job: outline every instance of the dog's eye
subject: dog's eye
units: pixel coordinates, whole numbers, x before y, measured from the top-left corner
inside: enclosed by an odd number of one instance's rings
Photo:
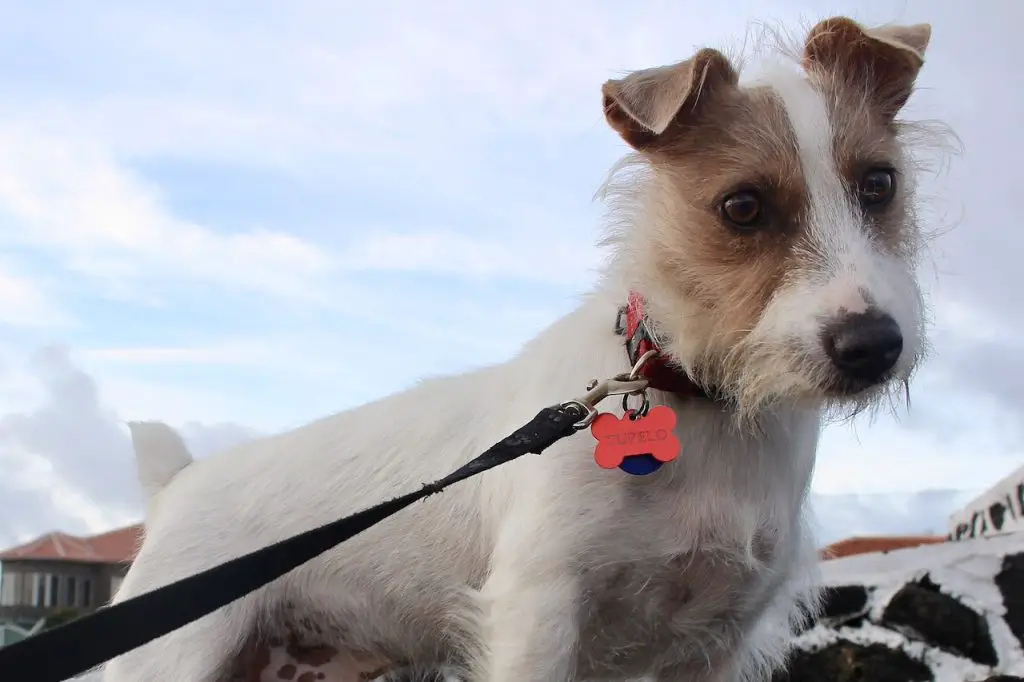
[[[754,191],[741,191],[726,197],[722,204],[721,210],[724,220],[734,226],[745,229],[750,229],[758,226],[762,217],[762,204],[761,197]]]
[[[893,170],[886,168],[875,168],[868,171],[863,175],[858,191],[861,203],[865,206],[876,208],[886,205],[894,196],[896,187],[895,174]]]

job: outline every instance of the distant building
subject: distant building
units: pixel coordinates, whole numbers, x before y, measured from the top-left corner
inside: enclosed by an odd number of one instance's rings
[[[1021,467],[998,482],[987,491],[952,514],[950,518],[950,539],[956,540],[999,535],[1024,530],[1024,467]]]
[[[136,553],[141,541],[142,525],[135,525],[94,536],[79,537],[57,532],[50,533],[25,544],[0,552],[0,641],[0,645],[31,634],[44,619],[62,611],[73,610],[83,614],[107,603],[116,592]]]

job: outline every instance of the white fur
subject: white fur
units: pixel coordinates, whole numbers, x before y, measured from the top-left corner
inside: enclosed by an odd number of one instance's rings
[[[329,644],[391,660],[460,664],[469,682],[559,682],[648,678],[657,682],[727,682],[762,679],[782,660],[801,608],[813,609],[817,555],[804,518],[824,402],[808,379],[802,400],[781,400],[758,412],[756,430],[748,430],[727,410],[709,403],[681,403],[656,391],[651,397],[676,409],[683,454],[652,477],[636,477],[596,467],[590,433],[579,433],[538,456],[530,456],[456,486],[395,516],[238,602],[108,664],[105,682],[213,682],[249,636],[302,628],[300,615],[320,622]],[[671,296],[670,287],[621,253],[609,278],[573,312],[551,326],[508,362],[466,374],[426,381],[408,391],[190,464],[169,478],[147,520],[147,538],[117,597],[119,601],[399,494],[446,474],[530,419],[540,408],[578,395],[592,378],[603,379],[629,369],[621,338],[613,330],[617,310],[634,286],[649,297],[651,310],[675,330],[693,311]],[[784,101],[797,134],[814,210],[814,233],[828,255],[819,268],[795,275],[771,304],[754,334],[759,348],[785,347],[776,357],[788,357],[793,336],[807,340],[838,307],[855,308],[864,289],[909,331],[918,327],[917,289],[909,270],[874,247],[847,206],[825,148],[832,132],[820,101],[800,82],[775,73],[768,78]],[[788,396],[814,370],[760,367],[779,395]],[[684,366],[690,361],[685,327],[668,343]],[[636,238],[646,233],[641,211],[625,228]],[[601,407],[621,414],[617,400]],[[142,470],[162,471],[155,462]]]

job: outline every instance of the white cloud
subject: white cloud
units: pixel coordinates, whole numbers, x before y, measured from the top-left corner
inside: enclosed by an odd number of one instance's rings
[[[14,271],[10,264],[0,260],[0,325],[8,325],[18,327],[51,327],[64,326],[71,323],[71,318],[50,295],[38,281]]]
[[[6,511],[0,526],[0,545],[11,544],[53,529],[71,532],[96,532],[141,519],[141,493],[136,481],[129,436],[120,415],[107,404],[93,378],[72,364],[65,348],[46,348],[36,353],[28,370],[38,387],[38,403],[0,415],[0,467],[5,473],[0,479],[0,498],[4,499]],[[257,431],[228,423],[201,424],[193,421],[182,424],[182,435],[198,457],[253,437]]]
[[[814,491],[828,494],[855,493],[898,493],[935,488],[982,489],[993,484],[1002,476],[1016,468],[1024,458],[1024,451],[997,445],[987,447],[947,440],[925,431],[912,431],[895,427],[876,426],[862,431],[855,438],[840,428],[829,429],[822,441],[820,455],[814,478]],[[979,428],[974,435],[983,434]]]
[[[939,488],[916,491],[866,494],[813,494],[811,500],[820,546],[848,537],[870,535],[944,535],[949,532],[949,515],[967,503],[981,490],[952,490]]]
[[[830,425],[823,434],[813,488],[820,493],[894,493],[930,489],[984,489],[1017,467],[1024,456],[1024,433],[1015,409],[983,391],[971,386],[937,359],[933,359],[912,383],[910,406],[896,405],[895,415],[887,413],[861,415],[854,422]]]
[[[329,269],[328,257],[318,248],[291,234],[260,229],[239,233],[219,233],[171,215],[162,203],[158,189],[150,186],[119,165],[101,145],[90,141],[45,135],[32,126],[0,124],[0,205],[10,218],[0,224],[4,241],[24,247],[34,247],[58,254],[73,272],[135,282],[160,275],[166,278],[192,278],[258,292],[299,296],[317,296],[317,279]]]
[[[166,364],[188,365],[193,364],[250,364],[266,358],[265,354],[251,344],[239,344],[216,347],[132,347],[88,349],[78,353],[86,363],[124,363],[133,365]]]
[[[355,240],[344,253],[343,267],[350,271],[411,272],[455,275],[469,279],[507,279],[548,283],[564,283],[583,287],[590,284],[600,263],[600,254],[594,248],[582,245],[577,241],[550,237],[541,242],[528,237],[518,240],[487,238],[439,230],[426,232],[400,234],[375,231]]]
[[[298,12],[294,7],[250,9],[244,17],[209,6],[197,8],[136,2],[131,11],[109,5],[92,6],[87,11],[94,32],[71,31],[86,10],[66,4],[59,24],[40,20],[36,11],[18,27],[42,52],[104,69],[72,68],[79,81],[62,84],[76,109],[61,116],[49,91],[23,87],[19,94],[33,116],[87,127],[103,139],[118,140],[129,153],[242,154],[248,159],[359,149],[398,150],[411,136],[419,143],[439,134],[447,140],[491,132],[564,133],[588,128],[601,117],[592,95],[607,72],[675,58],[698,42],[734,31],[735,8],[703,7],[696,23],[691,8],[660,1],[622,13],[609,4],[553,9],[536,1],[510,6],[457,2],[432,3],[390,2],[386,8],[317,2]],[[657,25],[673,25],[673,31],[651,31]]]
[[[528,240],[511,243],[501,235],[486,236],[455,232],[450,229],[397,233],[348,228],[353,234],[343,249],[332,249],[286,231],[256,227],[229,233],[176,216],[162,198],[160,188],[147,183],[94,140],[48,134],[30,123],[5,124],[0,119],[0,208],[9,218],[0,222],[0,237],[7,243],[58,259],[66,275],[91,284],[108,297],[161,306],[189,282],[260,295],[267,294],[318,306],[344,307],[344,291],[353,284],[344,279],[369,271],[439,274],[468,279],[491,278],[584,286],[599,256],[591,246],[574,238],[547,237],[541,249]],[[12,300],[3,315],[24,324],[33,319],[52,324],[61,319],[52,304],[28,280],[0,272],[0,301]]]

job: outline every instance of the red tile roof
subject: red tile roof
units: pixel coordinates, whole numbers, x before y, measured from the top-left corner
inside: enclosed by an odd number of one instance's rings
[[[9,560],[42,560],[113,564],[131,562],[134,557],[141,542],[143,528],[141,523],[94,536],[79,537],[59,532],[52,532],[19,546],[0,552],[0,561]]]
[[[861,554],[892,551],[898,549],[909,548],[929,544],[943,543],[949,539],[945,536],[932,536],[863,536],[847,538],[827,546],[820,551],[821,560],[836,559]]]

